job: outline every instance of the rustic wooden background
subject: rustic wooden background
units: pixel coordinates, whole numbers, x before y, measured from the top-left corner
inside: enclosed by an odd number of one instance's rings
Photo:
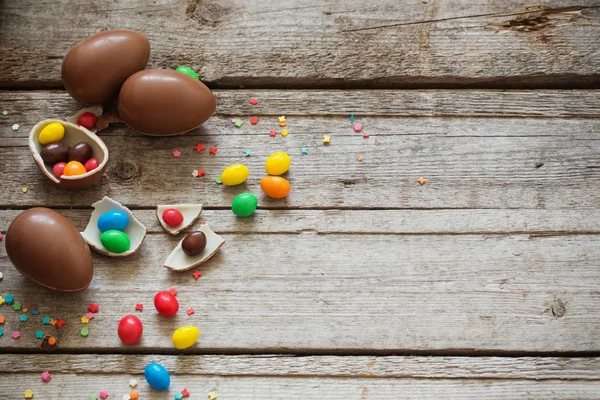
[[[153,0],[78,1],[0,0],[0,108],[10,113],[0,117],[0,230],[3,234],[16,214],[32,206],[53,206],[83,229],[91,212],[90,204],[106,195],[126,204],[150,230],[141,252],[121,261],[94,254],[95,278],[88,291],[73,295],[57,295],[41,289],[19,276],[0,245],[0,296],[10,292],[25,306],[43,313],[23,324],[7,305],[0,306],[5,334],[0,340],[0,399],[22,399],[24,390],[33,389],[36,399],[83,399],[106,388],[115,399],[128,392],[128,379],[137,377],[142,398],[167,399],[186,386],[196,400],[215,390],[219,399],[501,399],[600,399],[600,17],[600,1],[444,0],[411,1],[383,0]],[[62,90],[60,67],[68,48],[86,36],[111,27],[136,29],[149,37],[152,48],[150,67],[192,66],[217,95],[217,113],[208,123],[183,137],[152,138],[139,135],[124,126],[112,126],[101,134],[112,155],[102,183],[86,191],[62,191],[39,173],[26,145],[29,129],[41,119],[71,115],[81,107]],[[203,218],[228,244],[202,268],[203,278],[167,271],[160,264],[180,238],[164,233],[152,209],[159,203],[204,202]],[[259,197],[260,208],[253,218],[237,219],[229,210],[233,196],[248,189],[258,195],[265,157],[280,149],[292,155],[291,195],[281,202]],[[116,334],[117,322],[143,302],[144,339],[138,346],[122,346]],[[143,381],[143,367],[158,360],[171,371],[173,381],[169,394],[152,391]],[[175,286],[182,309],[171,321],[158,316],[151,305],[154,293]],[[252,172],[245,186],[230,188],[215,185],[214,179],[226,165],[243,161]],[[203,333],[197,346],[183,352],[174,350],[169,339],[176,326],[196,324]],[[34,338],[41,316],[48,314],[68,320],[64,328],[42,327],[59,339],[54,348]],[[101,304],[87,338],[79,336],[80,319],[91,302]],[[287,115],[289,136],[268,137],[279,115]],[[363,140],[348,123],[352,112],[371,138]],[[197,142],[219,147],[216,157],[192,150]],[[42,383],[40,372],[47,369],[54,374],[51,383]],[[247,121],[240,130],[231,125],[233,116]],[[206,169],[206,178],[192,178],[192,169]],[[259,126],[247,123],[250,115],[260,116]],[[331,135],[331,145],[322,146],[322,135]],[[13,329],[22,331],[19,340],[9,338]],[[183,152],[178,160],[170,154],[176,147]],[[251,96],[261,100],[257,107],[249,104]],[[300,156],[300,147],[309,147],[309,155]]]

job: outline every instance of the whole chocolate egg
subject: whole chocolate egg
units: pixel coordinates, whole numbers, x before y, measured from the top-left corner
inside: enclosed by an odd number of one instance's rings
[[[151,69],[138,72],[129,77],[122,86],[119,96],[118,106],[121,117],[128,126],[141,133],[154,136],[162,136],[180,134],[191,130],[199,126],[212,116],[216,108],[216,100],[209,88],[199,81],[187,75],[170,70],[158,69]]]
[[[88,287],[91,282],[93,274],[93,265],[89,248],[74,225],[66,218],[57,212],[47,208],[33,208],[19,214],[12,222],[6,234],[6,251],[9,258],[14,265],[24,276],[41,285],[50,289],[63,292],[71,292],[80,291]]]
[[[66,56],[62,65],[62,78],[64,86],[71,96],[82,103],[88,105],[102,104],[117,98],[122,85],[128,77],[136,72],[144,69],[148,61],[150,53],[150,43],[144,35],[135,31],[119,29],[105,31],[91,36],[77,43]]]

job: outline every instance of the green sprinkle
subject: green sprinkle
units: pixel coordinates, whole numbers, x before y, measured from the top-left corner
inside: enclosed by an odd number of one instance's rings
[[[217,178],[216,176],[215,182],[218,184],[222,184],[222,180],[220,176],[218,176]]]
[[[8,111],[4,110],[2,112],[3,117],[4,116],[8,115]]]
[[[96,394],[92,394],[89,396],[89,400],[98,400],[98,396]]]
[[[21,303],[17,301],[15,301],[13,305],[13,310],[15,311],[19,311],[21,308]]]
[[[235,126],[238,128],[240,128],[242,126],[243,122],[241,119],[237,119],[235,122]]]
[[[82,328],[80,332],[82,337],[87,337],[89,333],[89,331],[87,327],[83,327],[85,328]]]

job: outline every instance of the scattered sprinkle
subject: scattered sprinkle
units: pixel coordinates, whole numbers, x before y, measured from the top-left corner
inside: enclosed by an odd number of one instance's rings
[[[33,398],[34,394],[34,392],[32,390],[28,389],[29,390],[25,390],[24,394],[24,398],[26,399],[30,399]]]
[[[177,136],[185,136],[187,132],[182,132],[184,133],[181,133]]]
[[[4,273],[0,272],[0,282],[3,278],[3,274]],[[1,232],[0,234],[0,241],[1,239]],[[0,304],[2,304],[1,302]]]
[[[28,312],[28,308],[23,308],[22,311],[23,313],[27,313]]]
[[[99,394],[100,399],[106,399],[108,396],[108,392],[104,390],[101,390]]]
[[[177,393],[174,395],[174,399],[177,400],[181,400],[183,399],[183,395],[181,393]]]
[[[218,184],[222,184],[222,180],[220,176],[218,176],[215,178],[215,182]]]
[[[255,98],[251,98],[250,100],[250,104],[255,105],[257,105],[259,101],[259,100]]]
[[[27,187],[23,187],[22,190],[23,193],[27,193],[28,189]]]
[[[5,320],[5,317],[1,315],[0,316],[0,324],[4,324]]]
[[[198,170],[193,170],[192,172],[192,176],[194,177],[198,177]]]
[[[285,116],[280,116],[279,118],[278,116],[278,120],[281,124],[281,122],[285,122],[286,120]]]
[[[418,180],[419,184],[423,185],[424,184],[428,181],[425,178],[421,177]]]
[[[4,116],[8,115],[8,111],[4,110],[2,112],[3,117]]]
[[[281,131],[281,135],[285,137],[286,136],[288,135],[288,130],[286,129],[284,129]]]
[[[18,339],[21,335],[19,331],[13,331],[11,335],[12,338],[14,339]]]
[[[189,391],[185,388],[181,391],[181,393],[184,397],[188,397],[190,395]]]
[[[237,128],[241,128],[242,124],[243,126],[243,121],[241,119],[237,119],[234,124]]]
[[[130,392],[129,396],[131,400],[135,400],[139,399],[139,395],[138,392],[134,391],[133,391],[131,392]]]
[[[360,162],[364,161],[363,160],[363,159],[360,155],[358,158],[359,163]]]
[[[17,131],[20,127],[20,125],[18,124],[13,124],[12,126],[12,130],[15,131]]]
[[[231,123],[234,124],[235,124],[236,120],[235,118],[233,119],[231,119]]]
[[[368,139],[369,138],[369,134],[365,133],[364,132],[362,136],[364,139]]]
[[[57,321],[57,326],[62,329],[62,327],[66,324],[66,320],[65,322],[62,318]]]
[[[50,316],[46,316],[42,318],[42,324],[47,325],[49,325],[51,321],[51,317]]]
[[[39,310],[35,309],[31,311],[31,314],[35,316],[39,315],[40,314]]]
[[[19,316],[19,320],[22,322],[24,322],[28,321],[29,318],[27,314],[24,313]]]
[[[281,127],[285,127],[287,125],[286,121],[282,121],[284,122],[280,122],[279,125]]]
[[[52,318],[50,321],[50,325],[51,325],[55,326],[57,322],[56,320]]]
[[[250,122],[252,125],[256,125],[258,122],[258,118],[255,116],[254,116],[250,118]]]
[[[209,154],[216,155],[218,148],[216,147],[210,147],[209,152],[211,153]]]
[[[202,276],[202,273],[199,271],[197,270],[192,273],[192,274],[195,279],[200,279],[198,278]]]
[[[170,294],[174,296],[178,295],[177,294],[177,290],[175,288],[171,288],[169,291]]]
[[[84,316],[82,317],[81,318],[81,323],[84,324],[88,324],[90,320],[88,317]]]
[[[247,157],[251,156],[251,150],[245,150],[244,152],[244,156]]]
[[[270,130],[270,133],[269,134],[271,137],[275,137],[276,135],[276,131],[274,130]]]
[[[47,382],[49,382],[51,379],[51,375],[48,371],[44,371],[43,373],[42,371],[41,377],[42,381]]]
[[[358,133],[362,131],[362,124],[355,124],[353,128],[355,132],[357,132]]]
[[[204,144],[199,143],[193,148],[197,151],[195,152],[199,152],[203,150],[204,150],[205,147]]]
[[[1,232],[0,233],[0,240],[2,240],[3,236]]]
[[[326,135],[324,135],[323,138],[323,143],[326,145],[330,143],[330,136]]]
[[[41,330],[39,330],[35,332],[35,335],[36,339],[43,339],[45,335],[43,331]]]
[[[4,297],[6,304],[10,305],[14,303],[14,296],[10,294],[6,294]]]
[[[99,310],[99,304],[93,303],[88,307],[88,311],[93,313],[97,313]]]
[[[89,334],[89,329],[87,327],[83,327],[80,331],[80,335],[83,337],[87,337]]]
[[[48,344],[52,346],[54,346],[55,345],[57,341],[55,337],[52,336],[48,338]]]
[[[129,381],[129,385],[132,389],[133,388],[137,387],[137,380],[135,379],[130,379]]]
[[[350,116],[350,123],[354,123],[355,117],[354,113],[353,115],[352,113]]]
[[[13,305],[13,310],[15,311],[19,311],[21,308],[21,303],[17,301],[15,301]]]
[[[309,152],[308,148],[301,148],[301,154],[306,155],[308,155],[308,150]]]
[[[195,313],[194,309],[190,307],[190,308],[186,310],[186,313],[189,315],[193,315]]]
[[[208,393],[208,399],[211,400],[216,400],[217,398],[216,393],[213,391]]]
[[[129,394],[123,394],[122,399],[125,400],[131,400],[131,398]]]
[[[177,150],[172,151],[174,152],[172,153],[175,158],[179,158],[181,154],[181,152],[180,151],[176,149]]]
[[[1,296],[0,297],[0,305],[4,304],[6,302],[4,298]]]
[[[135,306],[135,311],[143,311],[143,304],[139,303],[138,302]]]
[[[94,318],[94,314],[90,312],[89,312],[84,315],[90,320]]]
[[[205,170],[201,170],[203,169],[199,170],[198,171],[198,177],[202,177],[206,176],[206,174]]]
[[[4,329],[2,328],[0,328],[0,337],[4,335]]]
[[[98,400],[98,396],[96,394],[92,394],[89,396],[89,400]]]

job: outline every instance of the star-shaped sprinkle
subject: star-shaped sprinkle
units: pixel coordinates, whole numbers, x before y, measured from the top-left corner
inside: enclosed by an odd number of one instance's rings
[[[177,290],[175,288],[171,288],[169,291],[170,294],[174,296],[178,295],[177,294]]]
[[[42,318],[42,324],[46,325],[50,324],[51,321],[51,317],[50,316],[46,316]]]
[[[270,130],[269,136],[274,137],[276,137],[276,131],[274,130]]]
[[[425,178],[421,177],[417,180],[421,185],[422,185],[426,183],[428,181]]]
[[[251,150],[245,150],[244,152],[244,156],[246,157],[250,157],[252,155]]]
[[[130,391],[129,397],[131,400],[135,400],[139,399],[139,395],[138,392],[134,391],[132,391],[131,393]]]
[[[198,170],[193,170],[192,172],[192,176],[194,177],[198,177]]]
[[[279,118],[278,116],[278,120],[281,124],[281,122],[285,122],[286,120],[285,116],[280,116]]]
[[[21,335],[19,331],[13,331],[11,335],[12,338],[14,339],[18,339]]]
[[[198,170],[198,177],[202,177],[206,176],[206,172],[203,170]]]
[[[6,302],[4,298],[5,297],[0,296],[0,305],[4,304]]]
[[[14,303],[14,296],[10,294],[6,294],[4,298],[6,302],[6,304],[11,305]]]
[[[309,155],[308,154],[309,149],[307,148],[301,148],[301,154],[305,155]]]
[[[326,135],[324,135],[323,138],[323,143],[325,144],[329,144],[330,142],[330,136]]]
[[[29,390],[25,390],[24,394],[24,398],[26,399],[30,399],[33,398],[34,394],[34,392],[32,390],[28,389]]]
[[[286,129],[284,129],[281,131],[281,135],[285,137],[286,136],[288,135],[288,130]]]
[[[210,147],[209,152],[211,153],[209,154],[216,155],[218,148],[216,147]]]
[[[186,310],[186,313],[189,315],[193,315],[195,313],[194,309],[190,307],[190,308]]]
[[[143,304],[139,303],[138,302],[135,306],[135,311],[143,311]]]
[[[83,337],[87,337],[89,334],[89,329],[87,327],[83,327],[80,331],[80,335]]]
[[[185,388],[181,391],[181,393],[184,397],[188,397],[190,395],[189,391]]]
[[[196,152],[200,152],[200,151],[204,150],[205,147],[204,144],[198,143],[194,148]]]
[[[39,330],[35,332],[35,335],[36,339],[43,339],[45,335],[43,331],[41,330]]]
[[[57,325],[60,329],[61,328],[66,324],[66,320],[65,322],[62,318],[57,321]]]
[[[250,122],[252,125],[256,125],[258,122],[258,118],[255,116],[254,116],[250,118]]]
[[[358,133],[362,131],[362,124],[355,124],[353,128],[355,132],[357,132]]]
[[[108,392],[104,390],[101,390],[99,394],[100,399],[106,399],[108,396]]]
[[[90,320],[90,319],[85,316],[81,317],[81,323],[84,324],[88,324]]]
[[[55,326],[57,323],[57,321],[56,320],[52,318],[50,321],[50,325],[51,325]]]
[[[192,274],[195,279],[200,279],[198,278],[202,276],[202,273],[199,271],[197,270],[192,273]]]
[[[180,151],[176,149],[176,151],[175,149],[172,153],[175,158],[179,158],[181,154],[181,152]]]
[[[28,321],[29,318],[28,315],[23,313],[24,314],[20,314],[19,319],[21,322],[25,322]]]
[[[257,105],[259,101],[259,100],[255,98],[251,98],[250,100],[250,104],[255,105]]]
[[[18,124],[13,124],[12,126],[12,130],[15,131],[17,131],[19,129],[20,125]]]
[[[92,319],[94,318],[94,314],[90,312],[89,312],[85,314],[86,317],[91,320]]]
[[[138,384],[136,379],[130,379],[129,381],[129,385],[132,389],[133,388],[137,387],[137,383]]]
[[[181,400],[183,399],[183,395],[181,393],[177,393],[174,395],[174,399],[177,400]]]
[[[211,400],[216,400],[217,398],[216,393],[213,391],[212,391],[208,393],[208,399]]]
[[[35,309],[31,311],[31,314],[35,316],[39,315],[40,314],[39,310]]]
[[[51,375],[48,371],[44,371],[43,373],[42,371],[41,377],[42,381],[47,382],[49,382],[51,379]]]
[[[13,305],[13,310],[15,311],[19,311],[21,308],[21,303],[17,301],[15,301]]]
[[[97,313],[99,310],[99,304],[93,303],[88,307],[88,311],[93,313]]]
[[[239,128],[243,125],[243,121],[240,119],[236,119],[234,125],[238,128]]]
[[[131,398],[129,394],[123,394],[122,399],[125,400],[131,400]]]
[[[89,396],[89,400],[98,400],[98,396],[96,394],[92,394]]]

